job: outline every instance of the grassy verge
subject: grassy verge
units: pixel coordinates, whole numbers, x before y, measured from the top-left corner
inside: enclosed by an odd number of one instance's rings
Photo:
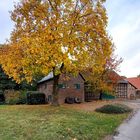
[[[92,112],[86,112],[67,109],[64,107],[60,107],[38,106],[26,106],[22,105],[24,106],[0,106],[0,139],[3,140],[100,140],[105,136],[112,133],[116,128],[128,115],[129,114],[114,115],[110,115]]]

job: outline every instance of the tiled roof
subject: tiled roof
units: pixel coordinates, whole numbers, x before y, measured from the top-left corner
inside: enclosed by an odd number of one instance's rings
[[[39,81],[37,82],[40,83],[47,81],[51,79],[53,79],[53,72],[50,72],[50,73]]]
[[[138,77],[134,77],[132,78],[127,78],[126,80],[130,81],[128,82],[130,83],[136,87],[136,88],[140,90],[140,78]]]
[[[113,82],[120,81],[124,80],[124,78],[120,76],[117,72],[113,71],[108,71],[108,79],[109,79]]]

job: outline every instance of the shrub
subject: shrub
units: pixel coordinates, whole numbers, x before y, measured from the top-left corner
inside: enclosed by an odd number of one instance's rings
[[[5,102],[5,97],[3,91],[0,91],[0,104],[4,104]]]
[[[20,91],[19,100],[17,104],[26,104],[27,102],[27,91]]]
[[[105,105],[102,107],[95,110],[98,112],[110,114],[118,114],[130,112],[133,110],[128,107],[128,106],[120,104],[111,104],[109,105]]]
[[[45,104],[46,103],[45,98],[45,94],[37,91],[29,91],[31,92],[27,92],[27,104]]]
[[[17,104],[18,104],[20,96],[20,91],[10,90],[6,90],[4,93],[5,99],[5,103],[8,104],[12,105]]]
[[[13,105],[18,104],[26,104],[26,97],[27,99],[26,95],[26,91],[20,91],[10,90],[6,90],[5,92],[4,90],[5,102],[7,104]]]

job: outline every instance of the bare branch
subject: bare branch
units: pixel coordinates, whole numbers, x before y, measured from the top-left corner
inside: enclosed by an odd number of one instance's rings
[[[55,8],[54,8],[52,3],[51,0],[48,0],[49,3],[52,9],[55,10]]]

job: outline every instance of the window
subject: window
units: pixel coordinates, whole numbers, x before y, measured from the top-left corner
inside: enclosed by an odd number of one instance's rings
[[[80,84],[74,84],[75,89],[80,89]]]
[[[49,103],[52,102],[52,95],[48,95],[48,101]]]
[[[58,84],[58,88],[66,89],[64,88],[66,88],[66,84]]]

